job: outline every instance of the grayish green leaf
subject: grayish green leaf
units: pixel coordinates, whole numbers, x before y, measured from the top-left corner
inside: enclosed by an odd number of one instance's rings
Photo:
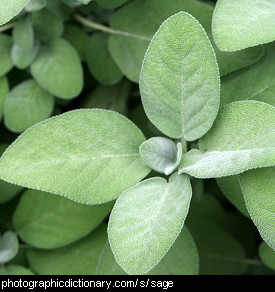
[[[147,275],[197,275],[199,268],[199,263],[198,252],[196,246],[192,237],[187,227],[184,227],[175,242],[171,248],[164,257]],[[98,265],[96,275],[126,275],[123,269],[119,266],[115,260],[114,256],[110,247],[109,243],[107,242],[100,257],[99,263]]]
[[[216,117],[219,107],[220,80],[218,67],[214,51],[208,38],[202,26],[188,13],[181,12],[172,16],[165,21],[154,36],[144,58],[140,78],[140,90],[143,104],[146,114],[151,121],[157,128],[168,136],[174,138],[184,137],[185,140],[190,141],[198,139],[206,133],[211,127]]]
[[[13,66],[10,55],[10,51],[12,46],[12,41],[10,36],[5,34],[0,34],[0,65],[1,63],[0,70],[0,77],[4,75],[9,72],[12,68]]]
[[[189,208],[192,192],[190,182],[188,177],[184,175],[182,176],[175,173],[169,178],[169,182],[162,178],[156,177],[145,180],[131,188],[125,191],[119,196],[111,213],[108,226],[108,231],[109,241],[116,260],[121,267],[129,274],[144,274],[151,270],[164,256],[171,247],[178,236],[184,224]]]
[[[147,165],[154,170],[158,172],[163,173],[166,175],[170,175],[177,167],[181,161],[182,153],[182,145],[179,141],[177,144],[171,140],[165,137],[154,137],[142,143],[139,149],[142,158]]]
[[[0,25],[2,25],[4,24],[20,13],[30,0],[1,0],[0,3]]]
[[[25,267],[18,265],[13,264],[9,264],[9,265],[4,267],[2,270],[0,268],[0,275],[17,275],[21,276],[26,275],[34,275],[34,273],[30,270]]]
[[[240,182],[246,204],[247,209],[252,219],[264,241],[275,251],[275,208],[274,201],[275,193],[274,189],[275,173],[275,167],[269,167],[267,168],[262,168],[245,172],[240,177]]]
[[[118,83],[121,79],[123,75],[113,60],[109,52],[108,47],[108,41],[109,35],[102,33],[96,33],[88,38],[85,54],[85,58],[87,62],[89,70],[95,79],[99,82],[106,85],[112,85]]]
[[[31,12],[37,11],[43,8],[47,5],[47,1],[45,0],[30,0],[26,7],[25,8],[26,11]]]
[[[6,76],[2,76],[4,77],[0,77],[0,122],[2,119],[4,103],[6,97],[9,91],[9,87],[8,80]]]
[[[19,245],[17,236],[14,232],[10,231],[7,231],[1,235],[0,236],[0,264],[3,264],[8,262],[15,257],[18,251]]]
[[[263,261],[265,265],[274,270],[275,270],[275,251],[268,246],[265,242],[263,242],[260,244],[259,251],[259,255],[262,260]]]
[[[212,128],[204,137],[200,139],[200,150],[193,149],[183,155],[182,162],[179,169],[179,173],[187,173],[198,178],[208,178],[228,176],[240,173],[250,169],[261,167],[272,166],[275,162],[275,138],[274,134],[275,110],[273,106],[263,102],[249,100],[251,101],[241,101],[228,104],[222,108]]]
[[[37,82],[32,79],[29,79],[24,81],[12,89],[7,95],[4,105],[4,121],[5,125],[9,130],[13,132],[20,133],[24,131],[31,126],[49,117],[52,113],[54,105],[54,100],[53,96],[42,88]]]
[[[27,255],[30,264],[30,268],[38,274],[43,275],[91,275],[95,274],[100,255],[101,254],[107,240],[106,224],[102,224],[94,231],[86,237],[68,246],[50,250],[46,250],[36,249],[28,250]]]
[[[12,31],[12,34],[13,42],[17,45],[23,49],[29,49],[33,47],[34,41],[34,33],[31,21],[29,17],[24,17],[17,22]]]
[[[263,58],[258,62],[249,67],[243,69],[226,76],[222,78],[221,87],[221,105],[240,100],[247,100],[249,99],[262,101],[270,104],[275,106],[275,43],[270,45],[266,45],[266,52]]]
[[[65,196],[80,203],[89,204],[98,204],[113,200],[119,196],[121,192],[138,182],[148,174],[150,170],[144,163],[139,154],[139,146],[145,139],[142,133],[133,123],[123,116],[115,112],[97,109],[79,109],[53,117],[30,128],[15,141],[3,155],[0,161],[0,177],[5,180],[23,186]]]
[[[76,51],[69,42],[62,39],[55,39],[41,47],[40,51],[36,59],[31,65],[31,73],[38,83],[49,92],[58,97],[65,99],[70,99],[79,95],[83,87],[83,71],[80,59]]]
[[[215,42],[220,49],[224,51],[234,51],[274,41],[275,39],[275,4],[274,0],[241,0],[243,1],[235,0],[218,0],[215,7],[212,25],[213,35]]]
[[[111,210],[113,206],[113,202],[92,206],[76,203],[66,198],[35,190],[26,190],[20,199],[20,200],[13,215],[13,225],[21,239],[32,246],[45,249],[55,248],[67,245],[80,239],[87,235],[99,225]]]

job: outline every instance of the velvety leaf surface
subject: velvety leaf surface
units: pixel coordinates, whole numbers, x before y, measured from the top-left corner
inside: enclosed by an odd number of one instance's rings
[[[219,48],[224,51],[234,51],[274,41],[275,39],[275,2],[272,0],[241,0],[243,1],[235,0],[218,0],[214,10],[212,26],[214,39]]]
[[[31,74],[42,87],[56,96],[65,99],[70,99],[79,95],[83,88],[83,71],[80,59],[76,51],[69,42],[58,38],[53,40],[46,45],[42,46],[38,55],[34,62],[31,65]]]
[[[13,215],[13,225],[21,239],[22,240],[27,243],[38,248],[48,249],[55,248],[67,245],[85,236],[99,225],[112,209],[113,202],[92,206],[76,203],[66,198],[35,190],[26,190],[20,199],[20,200]]]
[[[164,257],[147,275],[197,275],[199,270],[199,263],[198,252],[196,246],[192,237],[187,227],[184,227],[180,234],[171,248]],[[127,273],[119,266],[115,260],[114,256],[110,247],[108,241],[104,248],[99,261],[96,274],[99,275],[127,275]]]
[[[139,153],[139,146],[146,139],[137,127],[125,117],[115,112],[97,109],[78,109],[46,120],[30,128],[15,141],[3,155],[0,161],[0,177],[5,180],[20,185],[64,196],[81,203],[88,204],[97,204],[113,200],[119,196],[122,191],[135,184],[148,174],[150,170],[144,163]]]
[[[275,161],[275,153],[274,149],[275,143],[274,129],[275,115],[275,111],[274,107],[266,103],[252,100],[250,101],[241,101],[228,104],[222,108],[212,128],[200,141],[200,150],[194,148],[182,156],[183,157],[179,172],[184,172],[198,178],[205,178],[229,176],[243,172],[250,169],[274,165]]]
[[[30,268],[38,274],[41,275],[94,275],[97,267],[100,255],[101,254],[107,240],[106,224],[102,224],[88,236],[68,246],[51,250],[31,249],[27,251],[27,257],[30,264]]]
[[[163,173],[167,175],[171,174],[176,168],[180,162],[182,155],[182,145],[180,142],[176,144],[171,140],[167,138],[163,137],[154,137],[144,142],[143,142],[139,149],[142,158],[147,165],[154,170],[158,172]]]
[[[275,197],[274,185],[275,177],[275,167],[269,167],[267,168],[262,168],[245,172],[240,177],[240,182],[247,208],[250,215],[260,234],[265,242],[275,251],[275,203],[274,205]]]
[[[1,0],[0,5],[0,25],[2,25],[4,24],[20,13],[23,8],[27,5],[30,0],[12,0],[14,1],[6,0]]]
[[[140,91],[144,108],[148,117],[157,128],[168,136],[174,138],[184,137],[188,141],[196,140],[205,134],[211,127],[216,117],[219,107],[219,97],[220,83],[218,67],[214,51],[203,27],[188,13],[181,12],[172,16],[165,21],[154,36],[144,58],[140,78]]]
[[[275,78],[274,80],[275,72],[275,44],[266,45],[266,52],[263,58],[258,62],[249,67],[243,69],[226,76],[222,78],[221,87],[221,106],[234,101],[251,99],[265,102],[275,106]]]
[[[171,247],[178,236],[182,228],[188,212],[192,193],[189,179],[186,175],[181,176],[176,173],[169,178],[169,182],[162,178],[156,177],[145,180],[122,193],[117,200],[110,216],[108,227],[108,235],[110,244],[116,260],[123,269],[129,274],[143,274],[148,272],[161,260]]]
[[[54,103],[54,99],[52,95],[41,87],[37,82],[32,79],[29,79],[24,81],[12,89],[7,95],[4,105],[4,121],[5,125],[9,130],[13,132],[20,133],[24,131],[31,126],[49,117],[53,111]]]

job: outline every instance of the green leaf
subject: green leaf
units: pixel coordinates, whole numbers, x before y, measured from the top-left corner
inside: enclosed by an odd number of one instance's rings
[[[217,4],[216,4],[213,16],[212,26],[214,41],[221,50],[226,51],[234,51],[274,41],[275,39],[275,24],[274,20],[275,16],[275,2],[272,0],[241,0],[243,1],[235,0],[218,0]]]
[[[7,231],[1,236],[0,234],[0,264],[6,263],[8,262],[15,257],[18,251],[18,249],[19,245],[17,237],[15,233],[11,231]]]
[[[181,12],[167,19],[161,26],[153,38],[147,51],[144,59],[140,77],[140,91],[144,108],[148,117],[157,128],[171,138],[178,138],[183,137],[188,141],[196,140],[206,133],[211,127],[216,117],[219,107],[219,97],[220,83],[218,67],[214,51],[208,38],[202,26],[188,13]]]
[[[240,100],[247,100],[249,99],[262,101],[270,104],[275,106],[275,81],[274,77],[275,73],[275,43],[270,45],[266,45],[266,52],[264,56],[260,61],[255,64],[251,66],[238,71],[223,78],[221,84],[221,105]]]
[[[11,51],[11,59],[15,67],[16,67],[19,69],[25,69],[33,62],[37,55],[39,51],[40,45],[40,43],[36,41],[31,49],[23,49],[15,44],[12,46]]]
[[[102,224],[88,236],[68,246],[51,250],[31,249],[27,251],[27,257],[30,264],[30,268],[38,274],[43,275],[91,275],[95,274],[100,255],[101,254],[107,240],[106,224]]]
[[[187,176],[181,176],[176,173],[169,178],[169,182],[162,178],[156,177],[145,180],[131,188],[125,191],[119,196],[111,213],[108,226],[108,231],[109,241],[116,260],[121,267],[129,274],[143,274],[149,271],[161,260],[171,247],[178,236],[184,224],[188,211],[192,192],[190,182]]]
[[[147,165],[154,170],[158,172],[163,173],[166,175],[170,175],[177,167],[181,161],[182,153],[182,145],[179,141],[176,145],[172,140],[164,137],[154,137],[142,143],[139,149],[142,158]]]
[[[97,3],[102,7],[106,9],[113,9],[118,7],[124,4],[130,0],[96,0]]]
[[[250,169],[274,165],[275,161],[275,153],[274,149],[275,141],[274,131],[275,111],[274,107],[263,102],[249,100],[251,101],[241,101],[228,104],[222,108],[211,130],[200,140],[199,144],[201,150],[193,149],[183,155],[182,161],[178,171],[181,173],[187,173],[197,178],[208,178],[228,176],[240,173]]]
[[[47,9],[43,9],[32,13],[32,23],[37,37],[43,41],[45,41],[57,38],[61,36],[63,32],[64,28],[64,26],[63,21]]]
[[[249,214],[246,208],[245,203],[240,185],[239,179],[239,175],[231,175],[233,176],[229,176],[218,178],[216,178],[216,181],[219,187],[228,200],[244,215],[250,218]]]
[[[0,65],[1,63],[0,70],[0,77],[4,75],[9,72],[12,68],[13,66],[10,55],[10,51],[12,46],[12,41],[11,37],[5,34],[0,34]],[[1,12],[1,8],[0,10]]]
[[[31,74],[42,87],[56,96],[65,99],[70,99],[79,95],[83,87],[83,71],[80,59],[77,53],[70,43],[62,39],[55,39],[41,47],[40,51],[36,59],[31,65]]]
[[[113,60],[109,52],[108,47],[108,41],[109,35],[102,33],[96,33],[89,37],[87,42],[85,54],[87,63],[89,70],[95,79],[99,82],[106,85],[112,85],[118,83],[121,79],[123,75]]]
[[[23,49],[29,49],[33,47],[34,41],[34,33],[31,21],[29,17],[26,17],[19,20],[14,27],[12,31],[12,34],[13,42],[17,45]]]
[[[264,168],[248,171],[240,175],[240,183],[243,193],[246,204],[247,209],[263,240],[275,251],[275,211],[274,198],[275,194],[274,190],[275,168],[273,167],[267,167],[269,168]]]
[[[164,257],[147,275],[197,275],[199,268],[199,263],[198,252],[196,246],[192,237],[187,227],[184,227],[175,242],[171,248]],[[116,262],[111,249],[109,243],[107,242],[100,257],[100,260],[98,265],[96,275],[127,275],[124,271]]]
[[[5,125],[9,130],[13,132],[20,133],[24,131],[31,126],[49,117],[52,113],[54,105],[54,100],[53,96],[42,88],[40,86],[37,82],[32,79],[29,79],[24,81],[12,89],[7,95],[4,105],[4,121]]]
[[[47,5],[47,1],[45,0],[30,0],[26,7],[25,8],[26,11],[31,12],[37,11],[43,8]]]
[[[0,77],[0,122],[2,119],[3,112],[4,102],[9,91],[9,87],[8,80],[6,76],[2,76],[4,77]]]
[[[93,0],[75,0],[81,3],[86,5]]]
[[[144,163],[139,154],[139,146],[145,139],[140,130],[125,117],[115,112],[97,109],[79,109],[53,117],[30,128],[15,141],[3,155],[0,161],[0,177],[4,180],[27,187],[65,196],[80,203],[89,204],[98,204],[116,199],[122,191],[137,183],[148,174],[150,170]]]
[[[99,225],[111,210],[113,206],[113,202],[99,205],[91,206],[76,203],[66,198],[35,190],[26,190],[20,200],[13,215],[13,224],[21,240],[33,246],[46,249],[55,248],[67,245],[87,235]]]
[[[275,251],[268,246],[265,242],[263,242],[260,244],[259,251],[259,255],[261,259],[267,267],[271,268],[271,269],[275,270]]]
[[[12,0],[14,1],[6,0],[1,0],[0,5],[0,26],[4,24],[10,20],[18,14],[19,14],[28,3],[31,0]]]
[[[29,275],[34,275],[34,273],[30,270],[22,266],[13,264],[9,264],[11,265],[5,266],[3,270],[0,270],[0,275],[20,275],[18,276]],[[1,273],[2,271],[2,274]]]
[[[198,249],[200,262],[200,275],[238,275],[243,274],[247,266],[245,259],[245,255],[244,250],[241,244],[229,233],[216,222],[203,216],[192,217],[192,220],[188,220],[187,225],[193,237]]]

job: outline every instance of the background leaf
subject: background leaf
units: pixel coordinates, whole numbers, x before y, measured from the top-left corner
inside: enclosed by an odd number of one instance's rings
[[[4,102],[9,91],[9,87],[8,80],[6,76],[2,76],[4,77],[0,77],[0,122],[2,119],[3,112]]]
[[[108,236],[110,244],[116,260],[123,269],[129,274],[143,274],[149,271],[161,260],[171,247],[178,236],[182,228],[188,212],[192,193],[189,178],[186,176],[181,176],[176,173],[169,178],[168,184],[165,179],[158,177],[147,179],[122,193],[117,200],[109,218],[108,229]]]
[[[9,72],[12,68],[13,66],[10,55],[10,50],[12,46],[12,40],[10,36],[5,34],[0,34],[0,65],[1,63],[0,70],[0,77],[4,75]]]
[[[113,200],[119,196],[121,192],[135,184],[148,174],[150,170],[144,163],[139,154],[138,148],[145,139],[143,135],[137,127],[125,117],[115,112],[98,109],[82,109],[71,111],[44,121],[30,128],[15,141],[3,155],[0,160],[1,178],[13,183],[56,194],[62,195],[78,202],[86,204],[98,204]]]
[[[19,14],[22,9],[27,5],[30,0],[12,0],[14,1],[6,0],[1,0],[0,7],[0,25],[2,25],[9,21],[10,20],[18,14]]]
[[[265,265],[269,267],[274,270],[275,270],[275,251],[268,246],[265,242],[262,242],[260,245],[259,250],[259,254],[261,258]]]
[[[15,257],[18,251],[19,243],[17,237],[15,233],[11,231],[6,231],[4,234],[0,235],[0,262],[1,264],[9,262],[9,261]]]
[[[272,0],[264,0],[260,1],[256,0],[218,0],[214,10],[212,26],[214,40],[219,48],[224,51],[234,51],[261,44],[267,43],[275,40],[275,25],[274,21],[275,15],[275,2]]]
[[[190,14],[181,12],[169,18],[163,23],[153,38],[145,55],[140,76],[140,92],[142,99],[143,106],[148,117],[157,128],[171,138],[177,138],[184,137],[185,140],[190,141],[196,140],[205,134],[211,127],[216,117],[219,106],[220,81],[219,76],[218,67],[214,51],[208,38],[202,26]]]

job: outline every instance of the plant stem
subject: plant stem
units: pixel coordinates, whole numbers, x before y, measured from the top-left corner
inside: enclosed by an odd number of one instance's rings
[[[135,34],[124,31],[117,30],[100,24],[92,21],[85,18],[79,14],[75,14],[74,17],[77,21],[86,26],[94,29],[99,30],[106,33],[113,34],[121,35],[138,39],[142,40],[151,41],[151,38]]]
[[[14,27],[16,23],[14,22],[10,22],[12,23],[8,23],[4,25],[0,26],[0,33],[1,33]]]
[[[187,152],[188,151],[187,144],[186,140],[185,140],[183,136],[181,140],[182,146],[182,152],[183,154]]]

